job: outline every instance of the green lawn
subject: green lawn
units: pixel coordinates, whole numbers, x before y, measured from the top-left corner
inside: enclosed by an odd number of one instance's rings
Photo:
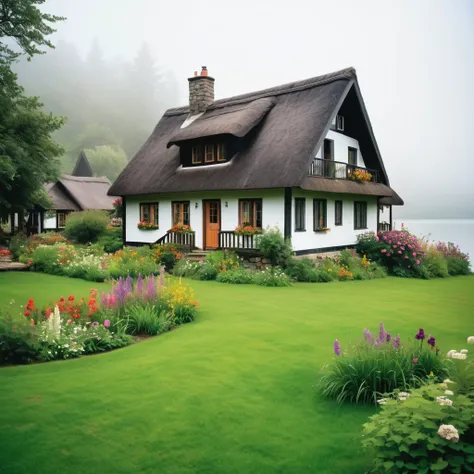
[[[0,369],[0,473],[66,474],[97,473],[220,473],[332,473],[363,473],[368,461],[360,452],[360,427],[374,410],[368,407],[342,406],[315,398],[313,388],[320,367],[332,358],[332,344],[336,336],[343,344],[361,335],[364,327],[376,328],[382,319],[390,333],[410,337],[421,327],[436,336],[442,350],[465,347],[466,337],[474,333],[474,277],[459,277],[442,280],[422,281],[390,278],[376,281],[297,285],[280,289],[192,281],[200,303],[197,321],[157,338],[114,352],[75,360]],[[12,297],[18,302],[31,296],[43,303],[62,295],[86,295],[91,286],[102,288],[106,286],[31,273],[2,273],[0,277],[0,304],[8,303]]]

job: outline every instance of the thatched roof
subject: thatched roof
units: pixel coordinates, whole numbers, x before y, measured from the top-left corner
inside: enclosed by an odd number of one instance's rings
[[[45,187],[48,194],[52,202],[52,209],[57,210],[66,210],[77,211],[81,210],[78,204],[69,196],[67,192],[59,182],[53,183],[48,183]]]
[[[166,112],[149,138],[110,188],[109,194],[119,196],[196,191],[257,189],[291,187],[299,187],[308,182],[308,169],[316,151],[320,147],[338,110],[345,102],[349,104],[354,123],[358,125],[357,134],[366,165],[376,170],[383,184],[390,185],[359,90],[355,70],[349,68],[337,72],[260,91],[215,101],[204,114],[185,127],[181,128],[189,114],[189,107],[171,109]],[[173,144],[218,134],[232,135],[241,141],[239,150],[228,163],[209,166],[183,168],[180,163],[180,147]],[[343,190],[344,185],[336,185],[341,187],[339,192],[356,192]],[[377,187],[384,194],[378,194],[386,197],[387,191]],[[323,178],[311,178],[315,180],[328,181]],[[358,184],[350,182],[349,187]]]
[[[58,181],[75,201],[76,201],[82,210],[91,209],[112,210],[114,198],[107,194],[111,185],[110,181],[105,177],[79,177],[67,175],[62,175]]]
[[[82,151],[79,155],[72,173],[73,176],[88,177],[92,177],[93,175],[92,167],[91,166],[84,151]]]

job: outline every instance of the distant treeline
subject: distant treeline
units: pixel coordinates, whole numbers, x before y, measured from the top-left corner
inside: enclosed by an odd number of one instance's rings
[[[95,39],[86,58],[82,59],[74,44],[60,41],[55,49],[42,56],[37,56],[30,62],[23,60],[14,66],[20,82],[25,88],[27,94],[40,97],[46,111],[67,117],[66,125],[54,137],[67,150],[61,162],[63,172],[70,172],[80,151],[85,149],[96,175],[106,175],[113,181],[122,169],[148,137],[164,111],[178,102],[177,83],[170,73],[159,68],[155,58],[146,44],[142,45],[133,60],[115,59],[104,59],[99,42]]]

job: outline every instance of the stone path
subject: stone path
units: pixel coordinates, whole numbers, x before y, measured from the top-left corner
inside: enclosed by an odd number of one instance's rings
[[[0,261],[0,272],[3,271],[24,271],[29,269],[28,265],[18,262],[11,262],[13,261],[8,262],[4,261]]]

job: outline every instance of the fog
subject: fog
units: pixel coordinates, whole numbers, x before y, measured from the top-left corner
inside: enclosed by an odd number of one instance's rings
[[[53,42],[65,41],[74,44],[81,59],[85,61],[98,46],[106,66],[122,80],[118,88],[135,89],[133,81],[124,84],[123,77],[145,42],[156,62],[156,106],[145,113],[151,117],[143,126],[139,138],[150,133],[166,107],[183,105],[187,102],[188,78],[202,65],[206,65],[215,80],[216,99],[322,74],[350,66],[356,68],[361,89],[392,186],[405,200],[405,206],[398,215],[421,217],[474,217],[472,180],[474,175],[474,95],[472,91],[474,74],[474,1],[420,1],[340,0],[336,1],[251,1],[229,2],[221,0],[198,1],[114,0],[49,0],[44,9],[69,18],[59,26]],[[126,120],[127,108],[118,98],[112,113],[115,122]],[[75,99],[75,89],[71,88],[66,97],[80,109],[82,101]],[[124,143],[122,147],[129,156],[135,148]],[[24,67],[19,77],[25,80],[29,69]],[[53,68],[48,73],[57,76]],[[87,81],[88,75],[78,77]]]

